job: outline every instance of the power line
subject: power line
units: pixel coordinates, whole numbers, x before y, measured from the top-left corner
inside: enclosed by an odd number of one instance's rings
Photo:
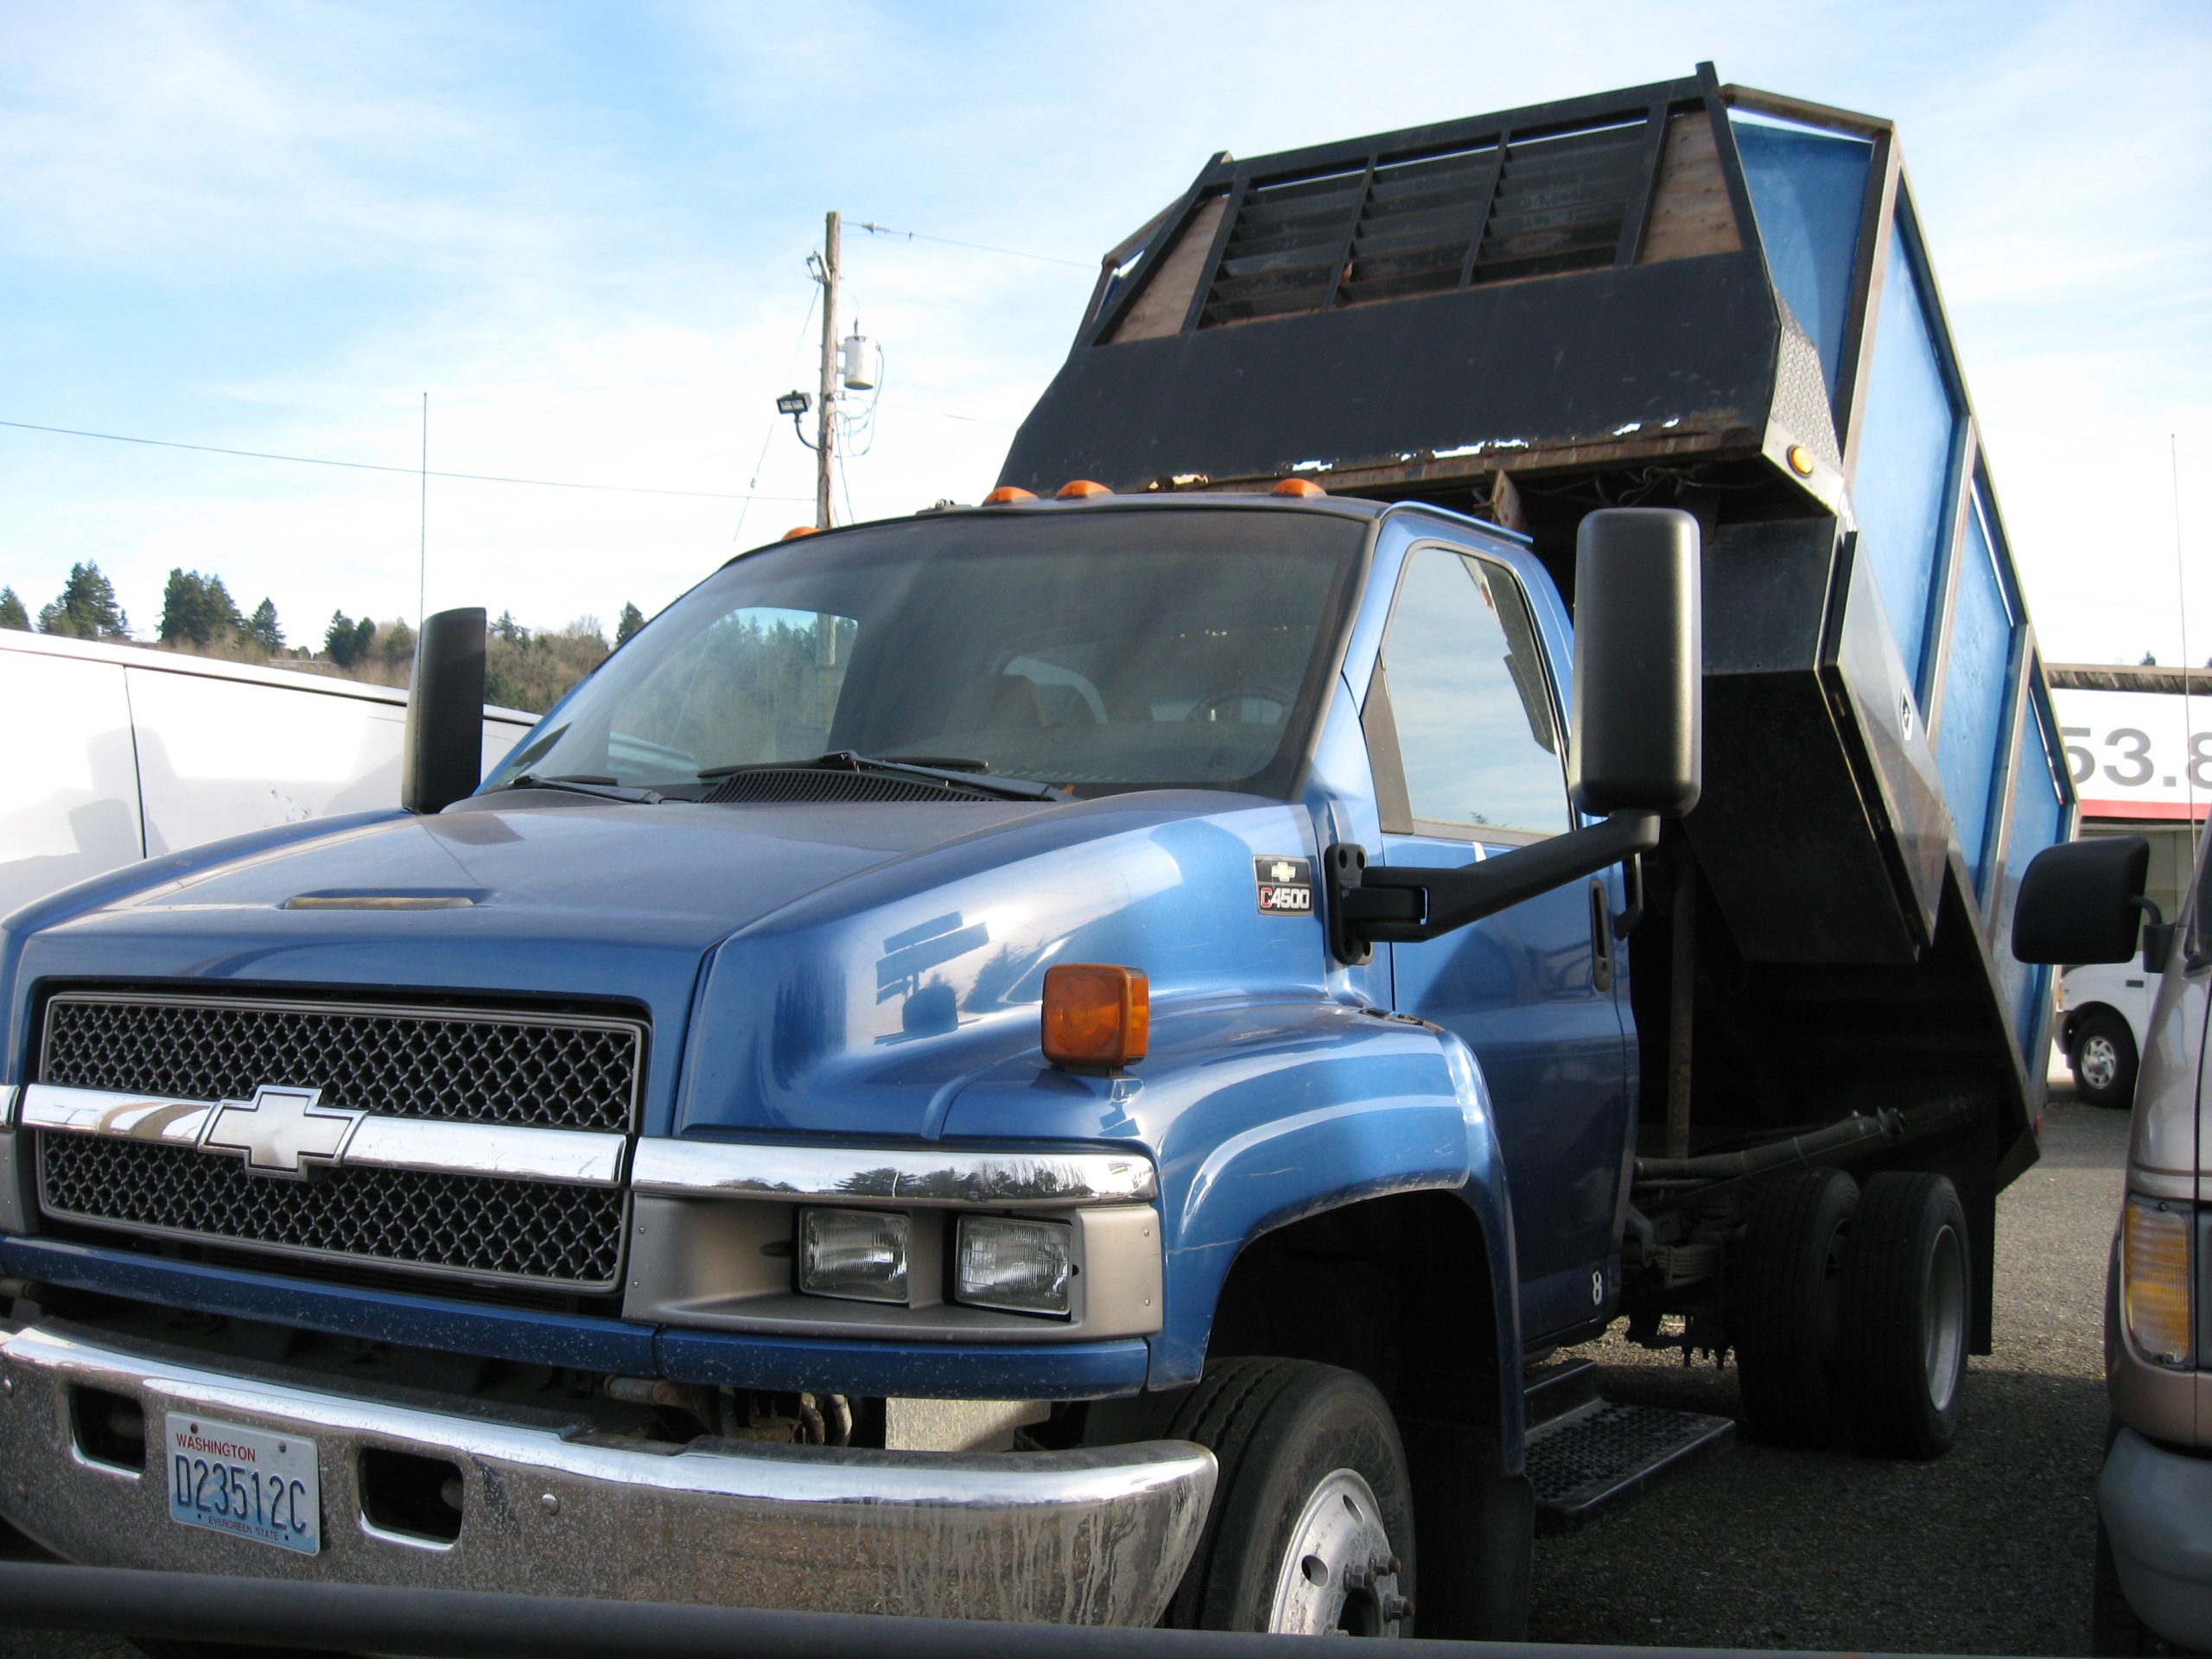
[[[0,419],[0,427],[64,435],[245,458],[463,481],[693,499],[800,501],[810,498],[621,486],[439,471],[321,457],[312,457],[140,437]]]
[[[1008,249],[910,231],[901,231],[868,222],[863,222],[856,227],[874,235],[923,240],[1005,256],[1020,257],[1087,270],[1096,269],[1096,262],[1084,262],[1024,251]]]

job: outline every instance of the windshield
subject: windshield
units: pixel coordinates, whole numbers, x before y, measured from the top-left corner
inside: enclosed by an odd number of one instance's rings
[[[1293,785],[1330,664],[1364,525],[1334,515],[1225,509],[958,515],[796,540],[737,559],[669,608],[572,695],[499,770],[492,787],[529,775],[685,792],[705,775],[747,766],[810,760],[835,750],[1034,780],[1092,794],[1141,787],[1211,785],[1286,796]]]

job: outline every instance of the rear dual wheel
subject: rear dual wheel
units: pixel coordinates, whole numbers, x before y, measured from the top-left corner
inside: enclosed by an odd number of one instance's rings
[[[1842,1281],[1842,1399],[1847,1424],[1855,1446],[1872,1455],[1928,1459],[1947,1452],[1958,1433],[1971,1308],[1971,1270],[1963,1210],[1950,1180],[1931,1173],[1893,1172],[1876,1175],[1865,1185]]]
[[[1885,1172],[1860,1187],[1840,1170],[1808,1169],[1776,1178],[1758,1192],[1747,1217],[1736,1301],[1736,1334],[1746,1421],[1753,1434],[1772,1443],[1815,1447],[1833,1444],[1844,1432],[1868,1455],[1929,1459],[1947,1451],[1957,1434],[1971,1307],[1971,1269],[1962,1207],[1948,1179],[1925,1173]]]

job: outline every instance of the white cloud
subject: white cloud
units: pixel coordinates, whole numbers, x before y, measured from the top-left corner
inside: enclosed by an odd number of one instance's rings
[[[1088,262],[1169,200],[1217,148],[1248,154],[1684,73],[1707,55],[1726,77],[1897,118],[2039,625],[2054,655],[2134,656],[2172,563],[2164,433],[2181,432],[2187,499],[2200,498],[2212,429],[2204,316],[2212,28],[2190,7],[1802,6],[1783,25],[1769,8],[1602,6],[1402,5],[1362,17],[1312,0],[1217,18],[1211,48],[1193,51],[1176,7],[672,6],[613,11],[366,6],[245,10],[142,3],[17,9],[0,44],[0,213],[49,308],[12,307],[17,367],[0,364],[0,416],[256,448],[411,464],[423,390],[431,392],[431,464],[474,473],[791,496],[743,512],[747,542],[810,517],[811,459],[771,411],[776,392],[815,383],[804,258],[830,206],[847,212],[848,309],[888,353],[874,446],[845,479],[861,517],[897,512],[988,488],[1016,422],[1057,368],[1092,281],[1090,271],[861,233],[859,219]],[[0,575],[35,606],[77,558],[97,557],[148,626],[170,564],[220,570],[240,597],[270,592],[289,621],[414,609],[416,494],[414,480],[0,435]],[[432,481],[429,495],[430,603],[483,601],[540,625],[663,602],[732,551],[741,504]],[[57,297],[75,280],[130,315],[110,319]],[[2200,658],[2212,651],[2212,576],[2195,593]],[[2127,89],[2098,119],[2082,114],[2083,86]],[[84,343],[125,322],[137,358]]]

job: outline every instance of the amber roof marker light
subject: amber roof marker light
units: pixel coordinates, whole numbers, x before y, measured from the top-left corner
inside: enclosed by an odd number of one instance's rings
[[[1046,975],[1040,1018],[1042,1049],[1051,1065],[1075,1069],[1113,1071],[1141,1060],[1147,1051],[1149,1031],[1149,982],[1144,972],[1111,964],[1068,963],[1051,967]]]
[[[1269,492],[1272,495],[1300,498],[1324,497],[1327,493],[1324,488],[1309,480],[1295,477],[1287,477],[1276,482]]]
[[[803,525],[794,527],[785,531],[779,539],[786,542],[801,537],[819,533],[818,526]]]
[[[1079,479],[1065,483],[1056,493],[1056,499],[1083,499],[1115,493],[1110,487],[1094,480]]]
[[[986,506],[1000,505],[1037,499],[1034,493],[1016,486],[1002,485],[993,489],[983,497],[981,505]]]

